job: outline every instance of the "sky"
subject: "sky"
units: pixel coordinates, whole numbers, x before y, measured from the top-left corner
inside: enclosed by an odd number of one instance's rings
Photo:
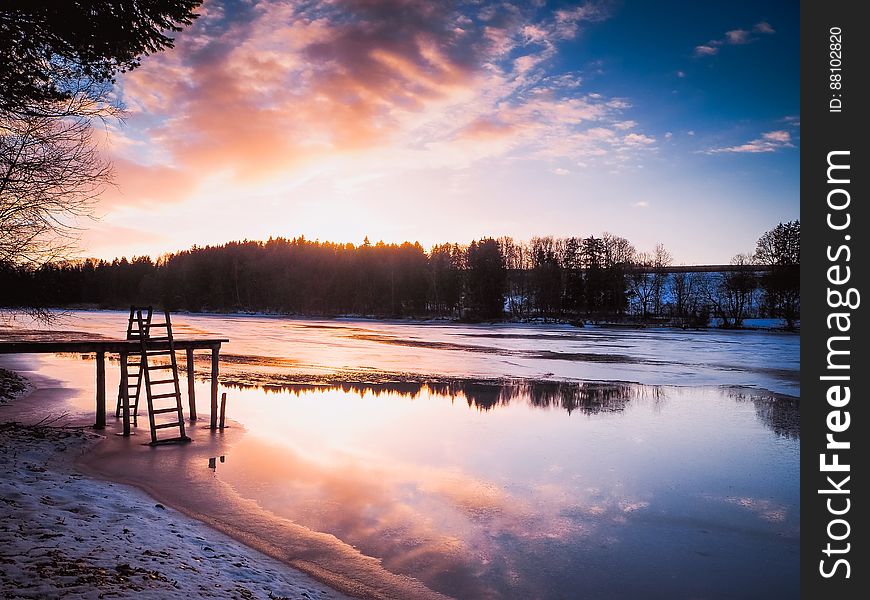
[[[799,2],[676,2],[636,0],[581,2],[435,2],[420,0],[239,1],[206,0],[194,25],[175,36],[176,48],[144,58],[141,67],[119,77],[115,92],[128,111],[123,123],[110,123],[100,142],[114,165],[116,184],[105,192],[82,240],[82,255],[104,258],[165,253],[200,245],[283,236],[357,243],[418,241],[424,246],[506,235],[522,240],[541,235],[586,236],[607,231],[627,238],[642,252],[662,242],[680,264],[717,264],[754,249],[756,238],[779,222],[799,218]]]

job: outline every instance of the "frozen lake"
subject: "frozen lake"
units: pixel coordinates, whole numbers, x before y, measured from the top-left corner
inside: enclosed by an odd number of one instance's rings
[[[176,335],[216,335],[232,339],[222,352],[222,383],[229,396],[229,416],[246,427],[216,443],[202,425],[192,428],[196,442],[184,450],[143,448],[142,441],[105,450],[106,472],[132,470],[171,500],[230,523],[238,535],[280,542],[292,524],[294,544],[323,535],[376,560],[385,572],[413,577],[433,590],[458,598],[693,598],[796,597],[798,593],[799,519],[799,336],[785,333],[608,329],[547,325],[467,325],[304,320],[267,317],[176,315]],[[93,410],[93,364],[77,356],[44,356],[27,360],[34,373],[56,379],[68,390],[68,408],[83,414]],[[72,313],[58,328],[118,337],[126,327],[126,314],[119,312]],[[354,578],[353,558],[332,561],[326,548],[317,559]],[[207,399],[206,382],[200,382],[198,396]]]

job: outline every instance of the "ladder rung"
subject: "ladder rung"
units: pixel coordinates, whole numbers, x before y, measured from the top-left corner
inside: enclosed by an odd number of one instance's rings
[[[173,368],[173,364],[167,364],[163,365],[156,365],[147,367],[148,370],[165,369],[169,369]]]
[[[175,407],[170,408],[160,409],[155,409],[150,411],[151,414],[162,414],[172,412],[177,412],[179,408]]]
[[[166,379],[164,380],[154,380],[150,382],[153,385],[164,384],[169,383],[173,383],[177,380],[173,379]]]
[[[173,354],[173,351],[169,350],[147,350],[146,353],[148,357],[156,356],[169,355]]]
[[[139,387],[139,385],[137,384],[128,384],[127,388],[128,387],[130,389],[135,389]]]
[[[148,326],[151,328],[160,327],[165,327],[169,326],[169,323],[152,323]]]
[[[161,336],[159,337],[150,337],[146,338],[147,343],[148,342],[167,342],[171,339],[167,336]]]
[[[171,422],[173,423],[168,423],[158,424],[154,425],[153,429],[160,429],[172,427],[177,427],[181,425],[181,423],[179,422]]]
[[[151,398],[152,400],[156,399],[171,398],[178,397],[179,395],[180,394],[174,392],[172,393],[162,394],[152,395]]]

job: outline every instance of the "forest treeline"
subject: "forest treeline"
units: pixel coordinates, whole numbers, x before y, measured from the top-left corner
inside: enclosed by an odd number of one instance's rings
[[[317,316],[354,315],[380,317],[439,317],[472,320],[516,319],[621,320],[671,323],[684,326],[706,326],[713,317],[724,326],[740,326],[748,317],[779,317],[791,327],[799,318],[799,221],[780,224],[762,236],[753,253],[735,256],[730,265],[717,272],[693,272],[673,268],[669,252],[659,244],[652,253],[638,252],[627,239],[612,235],[561,238],[538,237],[522,243],[509,238],[485,238],[466,244],[440,244],[427,251],[418,243],[389,244],[364,242],[360,245],[282,238],[201,247],[162,256],[154,262],[149,256],[109,261],[90,259],[45,264],[38,267],[0,265],[0,305],[8,307],[82,307],[121,308],[134,304],[156,304],[172,310],[203,311],[264,311]]]

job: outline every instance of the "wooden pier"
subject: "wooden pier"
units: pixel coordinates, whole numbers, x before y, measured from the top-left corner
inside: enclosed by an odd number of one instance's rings
[[[106,354],[115,353],[120,356],[122,364],[130,356],[140,355],[141,349],[140,340],[113,339],[99,340],[90,339],[86,340],[46,341],[0,341],[0,354],[59,353],[96,354],[96,415],[94,427],[102,430],[106,425]],[[230,340],[223,338],[174,338],[175,351],[185,351],[188,384],[189,419],[196,420],[196,412],[194,382],[195,373],[194,364],[194,350],[211,350],[210,428],[217,428],[218,403],[219,356],[221,345]],[[156,350],[170,348],[167,342],[153,342],[148,345]],[[130,435],[129,419],[124,419],[124,436]]]

